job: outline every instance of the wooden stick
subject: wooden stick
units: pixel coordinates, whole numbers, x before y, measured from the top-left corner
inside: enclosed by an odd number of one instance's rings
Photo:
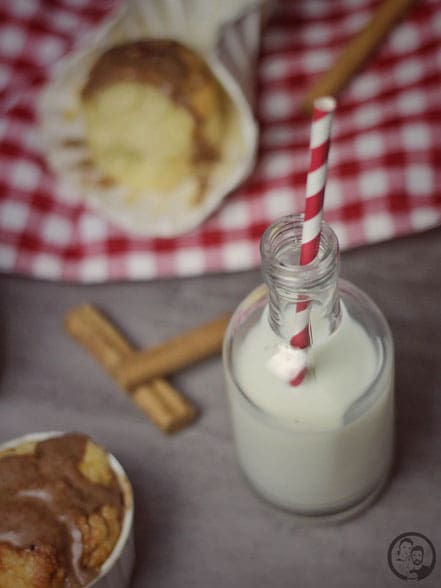
[[[65,318],[65,327],[68,333],[90,352],[105,369],[114,377],[116,370],[122,361],[135,351],[131,345],[123,336],[97,309],[90,305],[84,305],[70,311]],[[196,408],[165,380],[158,378],[146,384],[136,387],[130,396],[135,404],[165,433],[174,433],[192,422],[196,415]]]
[[[231,315],[227,314],[213,321],[200,326],[157,346],[133,353],[124,357],[123,361],[115,368],[115,376],[123,387],[130,389],[137,385],[155,378],[168,375],[196,362],[221,352],[224,334]]]
[[[313,103],[316,98],[329,95],[336,96],[343,88],[353,75],[362,65],[390,31],[394,25],[404,14],[415,0],[385,0],[374,14],[370,22],[353,38],[340,55],[332,68],[322,76],[307,94],[302,103],[301,109],[308,113],[312,112]]]

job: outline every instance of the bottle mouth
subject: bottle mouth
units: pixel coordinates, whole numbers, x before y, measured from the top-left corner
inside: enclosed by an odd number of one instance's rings
[[[322,222],[319,251],[313,261],[305,265],[300,265],[300,253],[302,242],[303,214],[283,216],[268,227],[261,238],[260,249],[264,274],[273,282],[282,287],[286,286],[290,290],[294,290],[298,292],[322,287],[331,281],[335,281],[338,275],[339,267],[339,248],[337,236],[331,227],[324,220]]]

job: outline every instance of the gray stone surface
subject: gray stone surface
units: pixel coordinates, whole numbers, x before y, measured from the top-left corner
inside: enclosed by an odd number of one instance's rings
[[[258,272],[146,283],[85,286],[46,283],[14,277],[1,277],[0,292],[1,373],[0,388],[0,442],[27,432],[46,430],[81,430],[93,436],[121,460],[133,483],[135,493],[137,559],[132,588],[192,588],[337,587],[401,586],[403,582],[391,574],[386,559],[388,545],[395,536],[406,531],[418,531],[430,537],[441,558],[441,372],[440,303],[441,281],[441,229],[343,254],[341,273],[375,298],[390,322],[396,343],[397,371],[397,453],[393,476],[381,498],[367,512],[341,525],[306,525],[256,499],[245,484],[237,467],[219,357],[178,373],[172,381],[200,407],[201,417],[194,426],[171,438],[163,437],[137,410],[95,362],[63,332],[63,314],[74,305],[91,301],[108,313],[136,344],[149,346],[234,307],[261,280]],[[425,588],[441,586],[441,560],[430,577],[421,582]]]

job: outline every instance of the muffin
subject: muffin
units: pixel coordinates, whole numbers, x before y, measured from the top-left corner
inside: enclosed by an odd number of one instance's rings
[[[91,159],[108,182],[120,183],[132,188],[134,194],[146,189],[163,194],[178,188],[187,182],[197,179],[198,191],[194,198],[195,204],[203,195],[205,185],[213,167],[220,160],[231,108],[229,99],[203,58],[189,48],[176,41],[164,39],[146,39],[111,47],[100,56],[89,73],[88,79],[81,92],[81,102],[86,128],[86,135]]]
[[[101,573],[101,569],[112,553],[121,534],[126,508],[124,491],[104,449],[83,434],[71,433],[35,442],[27,442],[0,452],[0,588],[77,588],[89,585]]]

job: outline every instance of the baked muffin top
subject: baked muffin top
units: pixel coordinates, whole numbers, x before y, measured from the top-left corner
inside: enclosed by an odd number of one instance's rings
[[[108,49],[102,54],[89,72],[88,80],[82,90],[82,99],[87,101],[99,91],[115,83],[128,82],[148,83],[157,87],[172,100],[186,109],[197,119],[206,115],[213,106],[210,102],[209,95],[205,90],[215,83],[213,75],[207,64],[198,54],[179,42],[169,39],[147,39],[125,43],[114,46]]]
[[[101,566],[110,554],[119,536],[124,511],[122,489],[110,466],[106,451],[83,434],[72,433],[35,443],[28,443],[0,453],[0,587],[5,588],[15,588],[19,586],[34,588],[74,588],[87,585],[99,572]]]

